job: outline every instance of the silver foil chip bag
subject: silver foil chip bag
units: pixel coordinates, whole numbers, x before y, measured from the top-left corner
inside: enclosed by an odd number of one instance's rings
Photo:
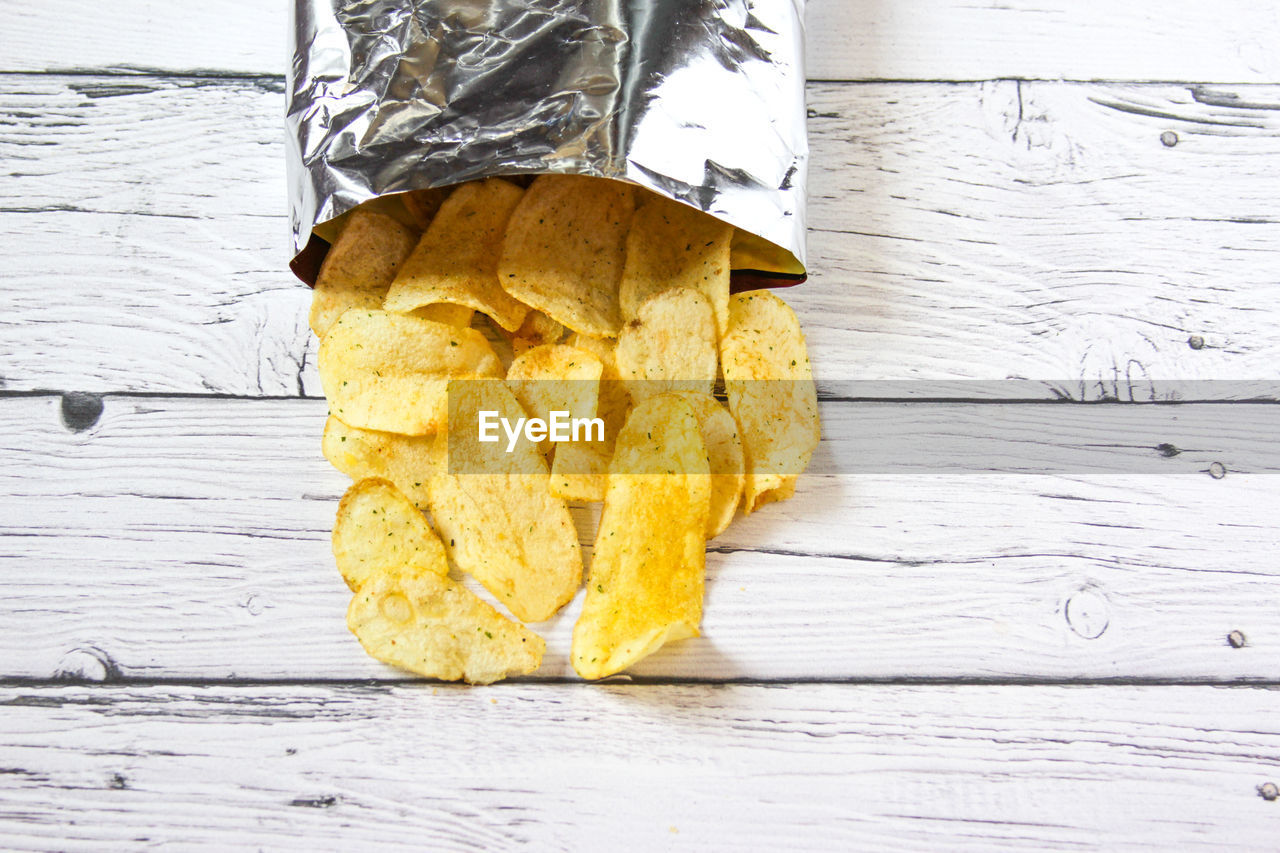
[[[358,205],[402,193],[490,177],[560,173],[590,175],[634,183],[713,215],[737,227],[733,256],[735,289],[792,284],[804,280],[806,145],[802,0],[294,0],[287,107],[287,162],[295,273],[312,284],[326,249],[325,225]]]

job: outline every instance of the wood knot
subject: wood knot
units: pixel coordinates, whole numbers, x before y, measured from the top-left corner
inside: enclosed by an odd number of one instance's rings
[[[1232,630],[1227,636],[1227,643],[1233,648],[1238,649],[1244,647],[1246,643],[1246,637],[1240,630]]]
[[[1161,143],[1166,147],[1172,148],[1177,145],[1179,138],[1175,131],[1165,131],[1161,133],[1160,138]]]
[[[1280,796],[1280,790],[1275,783],[1268,782],[1258,786],[1258,794],[1265,800],[1269,802],[1276,801]]]
[[[1165,458],[1171,458],[1180,454],[1181,450],[1171,443],[1161,443],[1154,448]]]
[[[1208,474],[1214,479],[1219,480],[1224,478],[1227,473],[1225,467],[1220,462],[1216,462],[1211,463],[1208,469]]]
[[[1187,342],[1190,348],[1194,350],[1200,350],[1204,348],[1205,344],[1204,338],[1199,335],[1190,335]]]
[[[78,392],[70,392],[62,395],[61,400],[61,418],[64,425],[70,431],[78,433],[86,431],[96,424],[103,412],[104,404],[101,396],[93,394]]]
[[[89,682],[111,682],[119,679],[121,674],[119,667],[110,655],[101,649],[86,646],[74,649],[65,655],[59,663],[54,677],[60,680]]]
[[[264,597],[256,593],[251,593],[240,601],[240,606],[246,610],[250,615],[255,616],[259,615],[266,609],[272,606]]]
[[[1083,587],[1067,599],[1064,609],[1064,615],[1071,630],[1084,639],[1093,640],[1103,635],[1109,626],[1109,602],[1102,592],[1092,587]]]

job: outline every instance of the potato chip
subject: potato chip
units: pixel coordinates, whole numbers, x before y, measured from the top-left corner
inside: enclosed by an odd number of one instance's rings
[[[509,220],[497,273],[504,288],[518,300],[545,313],[574,331],[598,337],[616,337],[621,323],[618,289],[625,258],[625,242],[634,209],[633,188],[620,182],[575,175],[541,175],[532,183]]]
[[[424,676],[446,680],[463,679],[472,684],[487,684],[506,677],[531,673],[539,666],[546,645],[542,639],[527,628],[508,619],[463,586],[433,573],[374,575],[355,593],[347,613],[347,625],[371,657]]]
[[[728,329],[721,342],[721,363],[730,409],[737,420],[748,465],[743,506],[746,514],[771,501],[784,500],[793,495],[797,476],[804,470],[819,442],[820,428],[815,389],[803,333],[792,309],[776,295],[763,290],[731,296]]]
[[[503,382],[465,381],[453,383],[450,390],[450,429],[438,435],[433,451],[440,461],[440,471],[428,483],[428,501],[431,514],[455,564],[475,578],[522,621],[545,621],[573,597],[581,581],[582,562],[576,529],[564,500],[551,496],[546,462],[536,445],[522,439],[507,453],[504,442],[481,444],[476,441],[480,411],[488,411],[513,423],[527,414]]]
[[[690,404],[676,394],[653,397],[635,408],[619,436],[608,476],[608,485],[582,612],[573,632],[572,659],[575,670],[584,678],[599,679],[632,665],[667,642],[698,635],[702,608],[706,532],[710,497],[709,467],[697,420]]]
[[[710,540],[725,530],[732,521],[741,499],[745,477],[744,453],[736,422],[728,409],[713,397],[701,394],[683,393],[681,397],[693,407],[707,452],[711,479],[711,495],[706,538]]]
[[[595,502],[604,501],[609,463],[612,455],[612,445],[599,442],[571,441],[557,446],[553,459],[549,489],[552,495],[571,501]]]
[[[644,203],[637,209],[627,238],[626,259],[619,290],[620,305],[624,322],[639,317],[640,307],[649,297],[674,287],[689,287],[706,296],[714,314],[718,338],[726,330],[728,314],[727,306],[730,289],[730,248],[734,230],[732,226],[688,205],[650,193]]]
[[[440,463],[432,452],[433,436],[404,436],[393,433],[360,429],[349,426],[331,415],[326,421],[322,442],[322,453],[334,467],[357,482],[371,477],[391,481],[419,510],[427,510],[427,483]]]
[[[310,328],[321,339],[344,312],[352,308],[380,308],[398,269],[412,250],[417,237],[415,232],[388,216],[362,210],[355,210],[347,216],[341,231],[326,255],[315,284],[310,315]]]
[[[590,419],[596,416],[599,382],[603,367],[599,359],[587,351],[563,345],[544,345],[529,349],[515,358],[507,373],[507,384],[528,415],[548,421],[551,411],[567,411],[569,419]],[[540,448],[545,455],[552,451],[553,443],[544,440]]]
[[[425,231],[429,226],[442,205],[454,188],[451,186],[412,191],[403,193],[400,197],[404,206],[418,225],[420,230]]]
[[[651,296],[640,306],[637,318],[628,322],[619,335],[616,353],[618,371],[626,382],[632,398],[638,402],[652,395],[679,390],[710,394],[716,377],[717,354],[715,321],[709,301],[698,291],[682,287],[666,290]]]
[[[344,314],[322,340],[318,355],[318,369],[331,412],[350,426],[413,435],[428,434],[444,427],[447,414],[447,383],[450,378],[501,377],[501,364],[482,334],[471,328],[460,328],[424,319],[382,311],[351,310]]]
[[[572,334],[566,342],[568,346],[587,351],[600,360],[602,368],[596,415],[605,420],[607,442],[612,446],[612,442],[625,423],[632,400],[618,369],[615,340]]]
[[[434,303],[411,312],[411,316],[434,321],[458,327],[470,327],[475,311],[466,305],[459,305],[447,303]]]
[[[540,311],[530,309],[519,329],[509,336],[514,356],[518,356],[527,350],[536,346],[558,343],[563,337],[566,330],[564,326]]]
[[[340,502],[332,535],[332,547],[338,569],[352,590],[357,591],[371,578],[389,573],[404,572],[415,574],[426,572],[447,578],[448,564],[444,547],[419,510],[390,481],[370,478],[361,480],[350,487]]]
[[[383,306],[388,311],[406,312],[439,303],[463,306],[485,313],[504,329],[513,330],[519,328],[529,308],[515,299],[498,283],[497,268],[507,222],[524,192],[520,188],[499,178],[462,184],[444,201],[429,227],[395,276]]]
[[[606,477],[616,438],[624,423],[631,406],[631,397],[619,375],[616,362],[616,341],[608,339],[595,338],[575,333],[569,337],[568,345],[590,352],[601,361],[602,367],[596,415],[604,421],[604,442],[571,442],[557,446],[551,473],[551,493],[567,500],[603,502],[606,486]]]

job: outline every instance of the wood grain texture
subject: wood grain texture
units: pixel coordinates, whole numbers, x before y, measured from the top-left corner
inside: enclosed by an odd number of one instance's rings
[[[9,849],[120,849],[140,846],[446,850],[599,849],[624,841],[628,850],[850,849],[947,850],[1272,850],[1280,825],[1280,804],[1259,797],[1258,789],[1280,775],[1280,694],[1273,690],[1194,687],[948,687],[805,685],[784,689],[762,686],[636,686],[610,685],[499,685],[488,689],[417,686],[122,687],[14,686],[0,689],[0,830]]]
[[[1241,0],[1209,6],[1192,0],[1111,3],[1104,0],[1021,0],[981,3],[947,0],[810,0],[807,11],[809,79],[976,80],[1007,78],[1273,82],[1280,78],[1280,63],[1272,46],[1280,29],[1276,8]]]
[[[342,624],[348,596],[330,563],[328,531],[344,480],[319,457],[320,393],[305,315],[308,295],[286,271],[282,128],[286,4],[51,1],[9,9],[0,46],[0,613],[0,846],[10,849],[228,848],[601,849],[624,839],[631,849],[1274,849],[1280,826],[1280,693],[1272,687],[1102,686],[1096,680],[1280,681],[1276,405],[941,405],[841,401],[848,396],[1155,398],[1160,380],[1238,380],[1197,386],[1189,399],[1278,397],[1280,249],[1273,165],[1280,150],[1280,88],[1280,61],[1280,11],[1258,2],[859,0],[809,3],[809,78],[817,80],[991,80],[982,84],[811,84],[811,283],[788,294],[804,321],[824,397],[825,439],[795,500],[736,522],[711,551],[704,637],[668,649],[638,668],[639,681],[760,680],[771,684],[525,683],[476,690],[411,683],[365,656]],[[544,630],[552,648],[540,677],[562,680],[575,605]],[[1197,81],[1183,85],[1016,82],[1055,79]],[[1088,680],[1089,686],[962,684],[954,681]],[[134,396],[42,395],[32,389],[143,392]],[[939,685],[816,683],[906,679],[952,680]],[[574,516],[589,543],[596,515],[579,507]]]
[[[974,3],[961,0],[813,0],[807,4],[808,72],[812,79],[980,80],[1006,77],[1251,82],[1273,82],[1280,78],[1280,63],[1273,48],[1280,36],[1280,18],[1270,4],[1238,0],[1207,4],[1193,0],[1140,0],[1119,4],[1093,0],[1010,0],[998,3]],[[46,0],[9,17],[0,71],[36,71],[116,68],[206,73],[283,74],[287,60],[287,2],[266,4],[237,0],[190,6],[128,0],[105,5],[84,0]]]
[[[802,316],[822,392],[844,380],[1030,379],[1044,382],[1046,398],[1064,383],[1078,383],[1071,396],[1120,395],[1153,379],[1276,380],[1280,329],[1264,306],[1280,302],[1280,224],[1264,166],[1280,154],[1280,92],[1273,87],[1135,86],[1006,82],[978,85],[811,85],[813,171],[811,178],[811,282],[785,294]],[[8,389],[291,395],[320,392],[305,317],[309,294],[284,268],[287,251],[278,86],[268,81],[23,76],[0,79],[0,167],[10,175],[0,186],[0,379]]]
[[[635,669],[643,677],[705,679],[826,679],[910,677],[1276,679],[1280,677],[1276,495],[1280,456],[1274,445],[1280,406],[1236,404],[1161,406],[826,403],[823,443],[795,499],[738,520],[711,545],[703,637],[672,646]],[[0,400],[0,578],[0,677],[183,678],[396,678],[398,674],[366,657],[344,627],[348,594],[331,564],[329,533],[338,497],[348,484],[318,454],[325,405],[319,401],[106,398],[99,420],[76,433],[63,427],[57,397]],[[566,657],[578,603],[538,629],[550,646],[539,677],[573,677]],[[575,512],[584,544],[594,539],[594,512]],[[1225,640],[1233,629],[1248,637],[1238,650]]]

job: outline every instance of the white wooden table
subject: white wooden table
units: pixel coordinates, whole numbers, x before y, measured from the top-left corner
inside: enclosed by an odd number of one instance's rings
[[[534,849],[1278,849],[1280,841],[1280,460],[1280,215],[1280,12],[1251,0],[858,1],[810,4],[811,282],[786,294],[808,330],[828,435],[796,498],[738,522],[712,546],[703,638],[662,651],[625,680],[591,686],[573,679],[564,653],[577,605],[546,630],[551,652],[537,678],[480,689],[415,682],[367,658],[342,625],[347,594],[332,568],[327,535],[344,480],[318,453],[323,416],[303,288],[288,274],[282,132],[285,3],[0,2],[0,848],[51,849],[170,847]],[[1175,384],[1183,403],[1142,406]]]

